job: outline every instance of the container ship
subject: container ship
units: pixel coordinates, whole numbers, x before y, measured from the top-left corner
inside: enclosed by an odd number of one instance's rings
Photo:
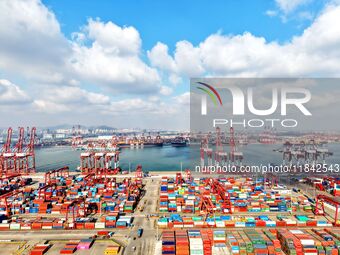
[[[147,136],[146,138],[143,136],[139,138],[137,137],[121,139],[116,143],[122,148],[137,147],[159,147],[163,146],[164,142],[162,138],[159,135],[154,138],[150,137],[152,136]]]
[[[183,137],[178,137],[174,138],[171,142],[171,145],[175,147],[184,147],[188,145],[188,141]]]

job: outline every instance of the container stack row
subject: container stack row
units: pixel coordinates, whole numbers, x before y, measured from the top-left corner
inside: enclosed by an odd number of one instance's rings
[[[287,254],[300,255],[306,254],[315,255],[321,254],[338,255],[340,247],[339,244],[339,239],[335,237],[336,235],[336,230],[329,230],[330,234],[323,230],[311,229],[313,230],[297,230],[299,229],[291,230],[283,230],[279,229],[277,233],[279,239],[282,244],[283,251]]]
[[[35,189],[29,188],[24,188],[14,194],[11,194],[6,198],[0,200],[0,214],[8,214],[8,210],[11,215],[30,214],[66,214],[70,204],[77,199],[81,198],[85,198],[85,206],[84,210],[92,212],[109,213],[117,212],[122,213],[132,213],[138,202],[142,190],[138,187],[131,189],[129,181],[125,180],[118,183],[115,178],[109,179],[98,179],[89,181],[82,177],[67,177],[69,178],[60,177],[54,185],[47,186],[43,183],[40,183],[39,187]]]
[[[191,181],[176,183],[173,178],[163,177],[161,181],[160,192],[160,212],[163,213],[169,212],[174,213],[178,212],[183,213],[199,213],[207,208],[202,208],[202,197],[208,200],[213,210],[217,213],[227,213],[230,211],[225,207],[224,198],[228,197],[231,203],[231,211],[236,213],[239,212],[292,212],[297,211],[311,212],[311,201],[307,198],[300,194],[294,193],[291,190],[280,187],[269,188],[260,183],[250,178],[232,178],[218,179],[219,185],[223,189],[218,189],[214,188],[210,178],[195,178]]]
[[[70,229],[68,228],[77,229],[93,229],[116,228],[127,228],[132,225],[133,217],[131,216],[120,216],[103,216],[99,219],[91,218],[76,218],[74,223],[66,223],[65,218],[48,218],[30,219],[26,219],[15,217],[9,219],[3,220],[0,224],[0,231],[13,230],[47,230]]]
[[[265,227],[269,228],[282,227],[292,227],[296,226],[301,227],[329,227],[333,225],[323,216],[307,215],[286,215],[288,216],[280,215],[273,215],[245,216],[227,215],[203,217],[204,216],[185,216],[177,214],[171,214],[167,217],[160,217],[158,220],[158,228],[177,228],[175,229],[183,228],[216,228],[246,228]]]
[[[162,254],[168,254],[187,255],[191,254],[208,255],[212,254],[253,255],[280,255],[284,254],[293,255],[338,255],[340,250],[340,230],[326,229],[312,229],[308,230],[290,229],[277,229],[264,230],[249,229],[241,231],[207,230],[192,230],[164,231],[162,239]]]

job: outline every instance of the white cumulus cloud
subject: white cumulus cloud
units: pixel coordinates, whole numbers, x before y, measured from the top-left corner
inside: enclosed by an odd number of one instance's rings
[[[151,62],[160,69],[165,71],[169,70],[168,63],[172,63],[169,75],[175,74],[186,77],[194,77],[198,75],[228,77],[284,77],[301,76],[318,77],[329,76],[334,77],[338,76],[340,68],[340,51],[337,49],[340,44],[340,26],[334,25],[340,23],[340,5],[332,5],[327,7],[301,35],[293,37],[291,41],[283,44],[274,41],[270,42],[264,38],[253,35],[249,32],[239,35],[226,35],[219,33],[213,34],[209,36],[195,47],[187,42],[180,42],[176,44],[176,49],[172,55],[163,50],[162,57],[156,62],[154,58],[159,50],[159,43],[148,54]],[[162,45],[163,49],[167,49],[166,45]],[[165,63],[161,62],[166,59]]]
[[[5,79],[0,79],[0,104],[3,105],[23,104],[27,104],[31,102],[31,98],[18,86]]]
[[[278,6],[283,12],[287,14],[293,11],[300,6],[305,4],[309,2],[311,0],[275,0],[275,1]]]
[[[98,20],[94,20],[90,19],[87,26],[84,29],[85,33],[83,39],[91,41],[90,45],[84,44],[77,41],[73,41],[73,54],[70,60],[71,65],[79,76],[83,79],[99,85],[103,85],[107,88],[114,92],[139,93],[152,93],[160,89],[159,85],[160,79],[156,69],[151,68],[140,59],[141,49],[141,39],[137,30],[132,27],[120,27],[111,22],[104,23]]]

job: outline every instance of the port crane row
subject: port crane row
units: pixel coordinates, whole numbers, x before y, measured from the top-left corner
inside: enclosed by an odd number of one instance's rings
[[[326,147],[321,146],[316,143],[314,139],[312,139],[308,141],[294,142],[295,143],[289,142],[285,142],[282,147],[274,150],[274,151],[282,153],[283,159],[283,164],[288,165],[292,165],[309,164],[314,165],[317,163],[326,163],[326,158],[333,155],[333,153],[329,151]]]
[[[201,168],[209,166],[224,166],[228,165],[241,166],[244,157],[242,152],[238,150],[237,141],[233,127],[230,128],[229,133],[229,152],[223,149],[223,142],[226,142],[226,136],[222,133],[220,128],[218,126],[215,133],[215,149],[209,146],[211,138],[211,134],[210,133],[203,137],[202,136],[200,151],[200,162]],[[288,166],[305,164],[314,165],[318,163],[325,163],[327,158],[333,154],[327,147],[313,139],[307,141],[293,142],[286,141],[280,148],[273,149],[274,152],[278,152],[282,154],[283,165],[288,165]],[[267,144],[275,144],[271,142],[265,142],[260,139],[260,143]]]
[[[202,168],[206,166],[213,166],[211,165],[222,166],[226,165],[229,163],[235,165],[241,165],[243,158],[243,153],[239,151],[236,146],[234,128],[231,126],[230,131],[229,145],[230,149],[229,153],[223,150],[221,129],[218,127],[216,128],[215,151],[209,147],[209,134],[202,139],[200,151],[200,163]]]
[[[34,126],[29,133],[28,127],[26,135],[24,127],[19,127],[18,135],[18,139],[14,147],[12,144],[12,139],[13,129],[9,126],[7,133],[7,138],[4,144],[0,150],[0,176],[9,176],[19,174],[25,174],[34,173],[36,169],[35,162],[35,153],[34,148],[36,137],[36,129]]]
[[[80,170],[83,174],[94,173],[101,176],[112,175],[118,174],[121,170],[119,166],[119,150],[112,151],[108,150],[96,151],[92,143],[88,143],[86,151],[80,154]]]

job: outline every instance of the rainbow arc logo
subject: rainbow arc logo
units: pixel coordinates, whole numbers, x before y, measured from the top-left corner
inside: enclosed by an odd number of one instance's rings
[[[216,90],[215,88],[210,85],[203,82],[196,82],[202,86],[199,86],[196,88],[206,93],[211,99],[215,106],[218,106],[218,103],[220,106],[224,106],[223,105],[221,98],[219,94]]]

